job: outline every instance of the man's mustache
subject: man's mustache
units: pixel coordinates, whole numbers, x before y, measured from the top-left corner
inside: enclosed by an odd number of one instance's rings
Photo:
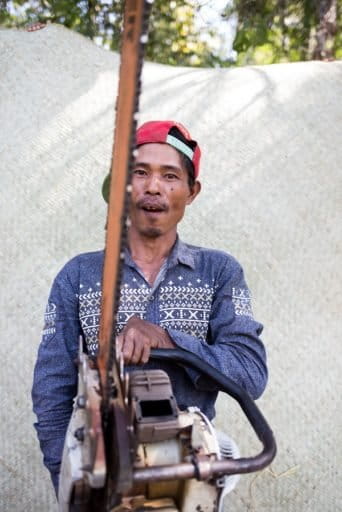
[[[167,203],[156,198],[142,198],[136,202],[136,206],[139,208],[144,209],[151,209],[161,211],[167,211],[168,207]]]

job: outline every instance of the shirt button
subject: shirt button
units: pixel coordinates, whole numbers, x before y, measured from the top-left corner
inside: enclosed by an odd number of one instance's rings
[[[153,301],[154,300],[154,296],[152,295],[149,296],[149,301]]]

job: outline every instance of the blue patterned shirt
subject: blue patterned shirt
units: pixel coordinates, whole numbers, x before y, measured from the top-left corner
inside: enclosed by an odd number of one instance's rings
[[[185,244],[178,239],[151,287],[126,250],[119,307],[116,325],[117,333],[121,330],[131,316],[136,315],[147,321],[165,328],[176,345],[181,348],[194,353],[242,386],[254,399],[263,392],[267,379],[266,357],[264,347],[259,337],[263,326],[254,320],[251,307],[251,297],[245,281],[242,268],[233,257],[221,251],[206,249]],[[71,415],[73,400],[77,391],[77,369],[75,362],[78,352],[79,334],[83,335],[89,354],[96,354],[99,326],[103,251],[80,254],[67,263],[57,276],[53,284],[46,309],[44,330],[35,368],[32,394],[34,410],[37,416],[36,428],[44,456],[44,462],[50,471],[56,486],[66,430]],[[206,381],[195,371],[159,361],[150,361],[145,368],[162,368],[169,374],[179,409],[196,404],[211,420],[215,413],[214,408],[217,392],[206,386]]]

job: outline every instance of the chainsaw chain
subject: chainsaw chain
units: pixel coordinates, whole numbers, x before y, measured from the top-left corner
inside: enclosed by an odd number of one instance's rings
[[[113,325],[111,341],[110,354],[108,359],[107,372],[107,396],[114,398],[116,394],[116,384],[113,377],[112,369],[117,360],[116,348],[115,345],[116,331],[115,327],[120,298],[121,285],[123,273],[123,268],[125,249],[127,245],[127,230],[129,223],[128,217],[131,189],[131,180],[135,157],[136,135],[137,121],[139,109],[139,102],[141,91],[141,78],[145,49],[148,39],[148,29],[150,13],[153,0],[126,0],[129,2],[143,1],[143,10],[140,41],[138,49],[138,57],[137,74],[134,105],[134,111],[132,123],[132,129],[129,144],[129,159],[126,180],[126,193],[124,203],[120,244],[120,257],[118,273],[118,279],[115,288],[115,308],[113,312]]]

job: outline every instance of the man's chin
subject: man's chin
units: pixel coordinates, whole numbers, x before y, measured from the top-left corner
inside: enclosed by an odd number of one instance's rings
[[[163,234],[162,230],[156,227],[150,227],[141,231],[141,234],[146,237],[148,238],[152,238],[154,239],[159,237]]]

